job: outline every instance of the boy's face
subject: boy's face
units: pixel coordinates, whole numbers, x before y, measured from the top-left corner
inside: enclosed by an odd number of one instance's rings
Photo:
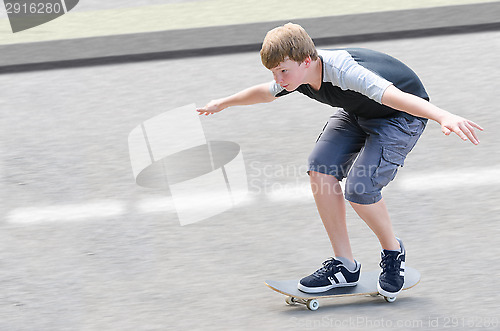
[[[306,70],[309,66],[310,58],[301,63],[296,62],[287,58],[274,68],[270,69],[272,72],[276,83],[283,87],[286,91],[293,91],[299,86],[305,83]]]

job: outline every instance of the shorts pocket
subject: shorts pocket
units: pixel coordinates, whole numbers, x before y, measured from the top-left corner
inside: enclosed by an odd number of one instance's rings
[[[385,187],[391,181],[395,178],[397,171],[399,167],[404,165],[405,156],[398,152],[394,150],[388,149],[387,147],[383,147],[382,156],[379,165],[375,171],[372,177],[372,181],[375,186],[381,187]]]

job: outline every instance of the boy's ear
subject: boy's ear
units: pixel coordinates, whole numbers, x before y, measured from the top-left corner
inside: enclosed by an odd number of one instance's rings
[[[304,63],[306,68],[307,68],[311,65],[312,61],[311,57],[309,56],[305,59],[304,59],[303,63]]]

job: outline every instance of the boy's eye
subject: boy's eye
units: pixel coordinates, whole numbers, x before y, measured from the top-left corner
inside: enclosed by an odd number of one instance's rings
[[[280,72],[284,73],[287,72],[287,71],[288,70],[284,69]]]

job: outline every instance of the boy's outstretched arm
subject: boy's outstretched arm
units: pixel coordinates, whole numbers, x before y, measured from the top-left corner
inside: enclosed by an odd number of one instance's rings
[[[456,133],[461,139],[465,140],[469,139],[475,145],[479,144],[479,140],[475,131],[475,128],[482,131],[484,129],[477,124],[465,118],[455,115],[436,106],[419,97],[403,92],[393,85],[392,85],[387,88],[382,97],[382,104],[398,110],[406,112],[415,116],[427,118],[436,121],[441,125],[442,131],[445,135],[449,135],[452,132]]]
[[[227,97],[211,101],[203,107],[197,109],[200,115],[204,114],[207,115],[213,114],[221,111],[226,108],[233,106],[246,105],[250,105],[260,103],[264,103],[271,102],[277,98],[271,94],[270,87],[270,83],[265,83],[250,87],[237,93]]]

